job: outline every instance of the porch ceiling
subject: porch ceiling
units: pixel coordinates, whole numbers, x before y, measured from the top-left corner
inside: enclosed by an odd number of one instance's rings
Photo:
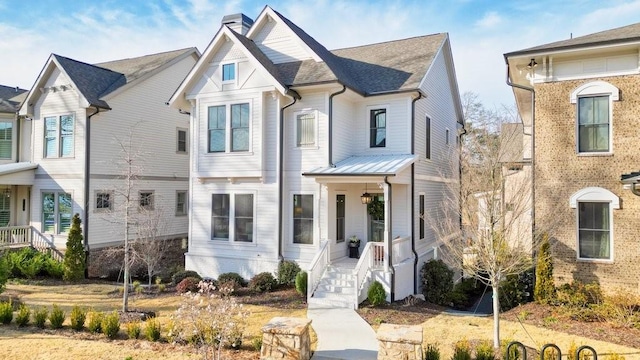
[[[5,185],[34,185],[35,170],[38,166],[38,164],[27,162],[20,162],[18,163],[0,164],[0,184]]]
[[[339,176],[395,176],[415,162],[418,155],[406,154],[399,155],[379,155],[357,156],[352,156],[336,163],[334,167],[329,166],[316,168],[312,170],[303,173],[302,175],[310,177]]]

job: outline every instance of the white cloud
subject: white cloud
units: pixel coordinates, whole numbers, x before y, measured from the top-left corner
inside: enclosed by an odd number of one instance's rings
[[[486,29],[492,29],[502,23],[502,18],[496,11],[492,11],[490,12],[485,13],[483,17],[475,23],[475,26],[479,28]]]

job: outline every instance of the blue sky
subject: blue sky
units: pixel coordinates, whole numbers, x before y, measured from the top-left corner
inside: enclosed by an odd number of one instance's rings
[[[524,1],[476,0],[404,1],[384,0],[362,1],[274,1],[268,2],[241,0],[222,1],[216,0],[100,0],[0,0],[0,84],[30,89],[51,52],[89,63],[94,63],[195,46],[202,52],[218,29],[223,15],[241,12],[254,19],[266,4],[283,14],[328,48],[334,49],[447,31],[450,36],[460,92],[474,91],[488,107],[513,104],[513,98],[505,80],[503,53],[564,39],[640,22],[640,0],[570,0],[560,1],[550,0]]]

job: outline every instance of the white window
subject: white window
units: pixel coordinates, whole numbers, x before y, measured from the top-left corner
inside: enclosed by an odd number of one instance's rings
[[[576,209],[577,237],[577,258],[581,260],[598,260],[613,261],[613,209],[620,209],[619,198],[609,190],[597,187],[590,187],[581,190],[573,194],[570,199],[570,206]]]
[[[447,129],[445,131],[445,144],[448,146],[450,143],[450,131],[451,130]]]
[[[74,117],[71,115],[63,115],[61,116],[45,117],[44,120],[45,129],[44,134],[44,157],[48,158],[65,157],[72,157],[74,148]]]
[[[253,242],[254,226],[254,194],[241,194],[212,194],[212,209],[211,240],[232,240],[238,242]]]
[[[235,82],[236,76],[236,74],[235,63],[229,63],[225,64],[222,64],[222,81],[225,82]]]
[[[152,191],[145,190],[139,192],[139,207],[142,209],[149,210],[153,210],[154,208],[154,192]]]
[[[96,211],[108,211],[113,209],[113,202],[114,198],[113,196],[113,192],[106,192],[102,191],[100,192],[96,192],[96,202],[95,207]]]
[[[425,237],[425,195],[420,193],[419,198],[419,239],[423,240]]]
[[[175,212],[176,216],[182,216],[187,215],[187,191],[176,191],[176,208]]]
[[[377,109],[370,109],[370,119],[369,123],[370,127],[370,148],[382,147],[386,147],[387,127],[387,110],[384,108]]]
[[[312,146],[316,145],[316,111],[305,111],[307,112],[296,113],[296,120],[295,124],[296,128],[296,147],[305,147]]]
[[[42,193],[42,231],[45,233],[56,233],[54,234],[67,233],[69,230],[71,225],[72,211],[72,199],[71,194],[63,192],[47,191]]]
[[[212,106],[208,107],[208,153],[221,152],[245,152],[250,150],[250,124],[251,120],[249,103],[239,103],[228,106],[224,105]]]
[[[427,116],[425,120],[425,146],[426,144],[425,153],[425,158],[427,159],[431,159],[431,118]]]
[[[343,194],[337,194],[336,197],[336,243],[340,243],[344,242],[346,237],[345,234],[346,207],[346,196]]]
[[[577,88],[571,93],[570,98],[571,103],[577,104],[576,111],[576,145],[578,153],[612,153],[612,101],[619,101],[619,91],[615,86],[603,81],[595,81],[584,84]]]
[[[13,145],[12,146],[13,130],[13,122],[0,122],[0,159],[11,159],[12,155],[12,151]]]
[[[313,244],[314,214],[314,202],[313,195],[293,194],[293,244]]]
[[[11,203],[10,199],[11,197],[11,191],[10,186],[0,190],[0,226],[9,226],[11,218]]]
[[[179,153],[187,153],[188,151],[187,134],[187,130],[186,129],[182,129],[178,128],[176,134],[176,152]]]

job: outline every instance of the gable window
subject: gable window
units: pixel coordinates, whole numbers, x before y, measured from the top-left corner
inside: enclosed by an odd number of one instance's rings
[[[212,194],[212,221],[211,240],[227,240],[231,239],[237,242],[252,242],[254,230],[254,194]]]
[[[209,146],[208,148],[209,152],[224,152],[226,149],[226,108],[223,104],[222,106],[212,106],[208,108],[208,140]]]
[[[296,115],[296,146],[301,147],[311,146],[315,145],[316,141],[316,115],[315,110],[311,112],[306,112],[300,113]]]
[[[386,147],[386,109],[374,109],[370,111],[370,148],[379,147]]]
[[[313,244],[314,211],[313,206],[313,195],[309,195],[295,194],[293,197],[293,244]]]
[[[96,195],[96,202],[95,206],[96,210],[101,211],[107,211],[112,210],[113,203],[113,194],[110,192],[97,192]]]
[[[44,157],[48,158],[65,157],[69,157],[73,156],[74,128],[74,119],[72,115],[61,115],[63,116],[46,117],[44,118],[45,128],[45,136]]]
[[[242,104],[237,104],[231,105],[231,151],[249,151],[249,103],[244,103]]]
[[[425,195],[420,193],[419,198],[419,239],[424,239],[425,237],[425,218],[424,220],[425,214]]]
[[[51,192],[42,192],[42,231],[46,233],[56,233],[54,234],[67,233],[69,230],[71,225],[72,209],[72,203],[71,194],[63,192]]]
[[[176,216],[180,216],[187,215],[187,192],[185,191],[176,191],[176,207],[175,214]]]
[[[177,129],[176,138],[176,152],[179,153],[187,153],[187,130],[185,129]]]
[[[153,210],[154,208],[154,192],[152,191],[140,191],[139,194],[139,205],[141,209],[149,210]]]
[[[618,197],[610,191],[606,189],[598,187],[590,187],[579,190],[570,197],[570,206],[576,209],[577,235],[577,258],[583,260],[603,260],[608,261],[613,260],[613,209],[620,209],[620,201]]]
[[[431,118],[427,116],[426,118],[425,125],[425,134],[426,132],[425,139],[426,148],[425,151],[425,155],[426,159],[430,159],[431,157]]]
[[[345,205],[345,195],[339,193],[336,197],[336,243],[340,243],[345,241],[345,216],[346,212]]]
[[[236,78],[235,73],[235,63],[231,63],[227,64],[223,64],[222,67],[222,81],[225,82],[231,82],[235,81]]]
[[[609,114],[609,96],[595,96],[591,97],[580,97],[578,100],[578,152],[609,152],[609,131],[610,127]]]
[[[11,159],[12,155],[12,144],[13,126],[13,122],[0,122],[0,159]]]

